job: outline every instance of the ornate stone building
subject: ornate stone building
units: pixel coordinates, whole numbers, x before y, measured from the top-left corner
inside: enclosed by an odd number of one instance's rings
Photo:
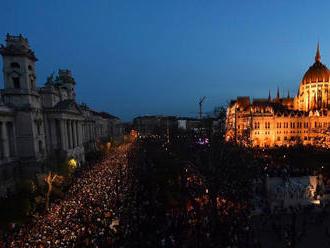
[[[318,44],[314,63],[307,71],[302,78],[298,92],[296,96],[292,98],[289,96],[281,98],[278,89],[276,98],[272,100],[270,96],[266,99],[254,99],[251,103],[249,97],[239,97],[231,102],[227,109],[226,130],[226,140],[232,140],[257,147],[287,146],[300,143],[306,145],[313,145],[317,146],[330,147],[330,97],[329,93],[330,85],[330,72],[325,65],[321,64],[321,58]]]
[[[85,153],[94,149],[96,140],[100,138],[120,135],[120,122],[118,118],[108,114],[90,110],[85,104],[80,106],[76,102],[75,88],[76,83],[69,70],[60,70],[55,78],[51,75],[43,87],[37,87],[36,82],[35,62],[38,61],[27,40],[21,36],[12,36],[7,34],[5,46],[1,45],[0,50],[3,60],[3,67],[4,89],[1,90],[0,109],[0,194],[13,184],[12,175],[34,175],[38,169],[38,164],[56,151],[61,151],[68,159],[73,158],[83,163],[85,159]]]

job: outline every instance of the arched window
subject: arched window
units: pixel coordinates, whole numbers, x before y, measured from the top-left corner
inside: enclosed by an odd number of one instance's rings
[[[20,68],[20,66],[17,62],[13,62],[9,65],[11,65],[11,68]]]
[[[28,65],[28,70],[32,71],[32,66],[30,65]]]

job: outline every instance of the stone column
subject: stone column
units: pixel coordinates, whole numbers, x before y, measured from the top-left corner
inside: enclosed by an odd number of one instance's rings
[[[66,150],[66,142],[65,137],[66,139],[65,135],[66,125],[65,120],[59,120],[60,122],[60,136],[61,142],[60,140],[60,145],[63,150]],[[58,141],[58,136],[57,139]]]
[[[67,120],[67,128],[68,144],[68,149],[71,149],[72,147],[72,132],[71,127],[70,120]]]
[[[79,146],[80,144],[80,133],[79,132],[78,119],[75,123],[76,130],[77,144],[75,145]]]
[[[85,125],[83,121],[80,123],[81,135],[81,144],[83,145],[85,141],[85,134],[86,136]]]
[[[77,124],[77,146],[80,146],[81,142],[81,138],[80,127],[80,121],[77,121],[76,126]]]
[[[85,134],[85,128],[83,120],[82,122],[80,122],[81,137],[81,144],[85,143],[84,142]]]
[[[79,142],[80,138],[78,126],[78,122],[76,119],[75,123],[76,137],[76,146],[79,146],[80,142],[80,140]]]
[[[68,131],[67,124],[67,120],[63,120],[64,124],[64,136],[65,150],[68,150],[69,148],[69,142]]]
[[[8,158],[9,156],[9,147],[8,132],[6,122],[2,122],[1,124],[2,140],[3,148],[3,152],[4,158]]]
[[[72,121],[73,136],[73,147],[76,147],[77,145],[77,134],[76,125],[76,121]]]
[[[72,148],[76,147],[75,146],[75,138],[73,124],[73,120],[71,120],[70,123],[71,132],[72,138],[71,136],[72,140]]]
[[[81,145],[82,141],[81,143],[82,138],[81,129],[80,121],[78,121],[76,122],[77,136],[77,145],[80,146],[81,146]]]
[[[71,149],[75,148],[74,147],[74,141],[73,134],[74,136],[73,132],[72,123],[74,121],[70,120],[69,123],[70,136],[71,142]]]

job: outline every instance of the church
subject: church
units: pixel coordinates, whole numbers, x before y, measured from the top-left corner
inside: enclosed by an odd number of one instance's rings
[[[15,36],[7,34],[6,39],[6,44],[0,46],[0,51],[3,61],[3,70],[4,87],[0,92],[0,190],[0,194],[13,187],[13,178],[20,175],[31,176],[40,171],[39,164],[52,154],[56,154],[60,151],[68,159],[74,159],[81,164],[85,162],[85,154],[94,150],[98,139],[104,138],[117,137],[121,136],[120,119],[107,113],[95,111],[89,108],[84,104],[79,105],[76,101],[75,87],[76,82],[72,75],[70,70],[59,70],[57,76],[51,75],[42,87],[37,87],[35,64],[38,60],[34,53],[31,49],[27,39],[21,35]]]
[[[318,43],[314,64],[307,70],[301,81],[297,94],[294,98],[289,96],[281,98],[278,89],[276,99],[271,99],[270,93],[267,99],[255,99],[251,102],[249,97],[237,97],[237,99],[231,101],[227,109],[226,124],[226,132],[225,137],[227,141],[234,141],[247,146],[260,147],[289,146],[299,144],[326,147],[330,148],[330,96],[328,91],[330,83],[330,72],[326,66],[321,63],[321,57]]]

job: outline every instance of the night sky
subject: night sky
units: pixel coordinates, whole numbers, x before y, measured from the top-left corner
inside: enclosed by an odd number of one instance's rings
[[[27,1],[3,0],[0,6],[0,43],[4,43],[6,32],[16,35],[21,33],[26,37],[39,60],[36,65],[38,86],[42,86],[50,73],[59,69],[70,68],[77,83],[76,90],[78,102],[85,102],[93,108],[113,114],[126,121],[140,115],[155,114],[197,116],[199,98],[206,95],[205,109],[210,112],[215,106],[225,104],[235,96],[267,97],[269,89],[274,97],[278,86],[281,93],[290,90],[291,95],[296,94],[302,76],[313,63],[318,40],[320,41],[321,61],[326,65],[330,63],[330,1],[266,1],[164,0],[94,0],[55,0]],[[0,85],[3,89],[3,78],[1,73]]]

